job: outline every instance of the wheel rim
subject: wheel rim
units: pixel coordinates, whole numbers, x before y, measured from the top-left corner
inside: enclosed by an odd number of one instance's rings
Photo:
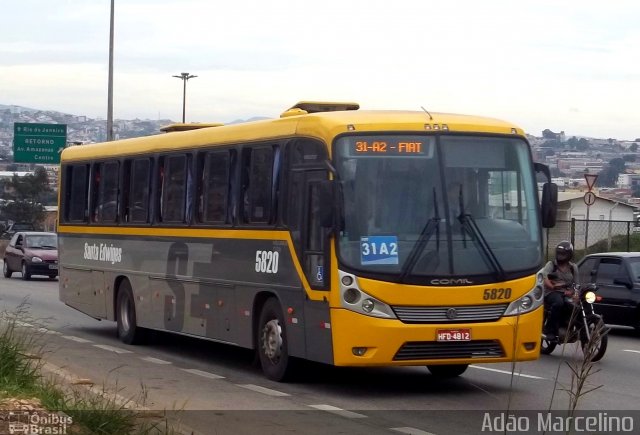
[[[130,328],[129,307],[130,309],[129,303],[129,299],[125,297],[122,301],[120,307],[120,317],[121,321],[122,329],[124,333],[128,332]]]
[[[282,329],[277,319],[272,319],[264,325],[262,332],[262,352],[272,363],[277,364],[281,357],[282,353]]]
[[[26,263],[25,265],[23,262],[22,267],[22,275],[26,277],[27,273]]]
[[[3,273],[6,274],[8,273],[8,268],[6,263],[6,259],[3,263]]]

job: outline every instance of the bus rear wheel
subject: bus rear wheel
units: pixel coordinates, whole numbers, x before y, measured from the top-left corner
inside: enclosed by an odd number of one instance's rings
[[[440,378],[451,378],[459,376],[465,372],[468,367],[468,364],[456,364],[454,365],[427,365],[428,370],[430,371],[433,376]]]
[[[270,298],[265,303],[260,314],[257,332],[258,355],[263,372],[270,380],[279,381],[283,381],[291,374],[293,362],[288,353],[288,344],[284,319],[279,302],[274,298]]]
[[[144,330],[137,325],[135,306],[133,295],[130,283],[126,279],[120,284],[116,302],[117,336],[124,344],[138,344],[144,341]]]

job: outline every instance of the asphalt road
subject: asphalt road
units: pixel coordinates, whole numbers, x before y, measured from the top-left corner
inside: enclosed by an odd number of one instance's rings
[[[300,433],[309,434],[383,434],[397,433],[420,434],[481,433],[502,432],[497,425],[483,427],[504,411],[540,414],[549,409],[563,411],[568,407],[571,384],[570,364],[578,364],[582,357],[577,345],[568,345],[537,361],[515,364],[515,376],[511,375],[512,365],[504,364],[471,366],[461,377],[446,381],[434,379],[424,367],[363,369],[359,368],[339,368],[309,363],[303,364],[297,379],[289,383],[275,383],[264,378],[250,351],[230,346],[164,333],[154,333],[149,344],[142,346],[127,346],[116,340],[115,323],[97,321],[62,304],[58,299],[58,281],[35,277],[30,281],[23,281],[17,272],[12,279],[0,278],[0,311],[15,312],[18,306],[26,301],[28,312],[23,325],[36,330],[40,327],[47,361],[76,375],[117,391],[119,395],[150,409],[177,411],[173,414],[190,427],[204,434]],[[578,409],[611,416],[618,410],[634,419],[634,431],[640,430],[640,337],[631,329],[613,328],[610,334],[609,348],[603,360],[595,365],[584,389],[597,388],[579,399]]]

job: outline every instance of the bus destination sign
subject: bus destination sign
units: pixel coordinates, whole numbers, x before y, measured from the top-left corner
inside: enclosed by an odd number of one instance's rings
[[[355,156],[377,156],[381,157],[385,156],[422,157],[426,157],[430,156],[432,147],[432,142],[429,138],[410,136],[386,136],[377,138],[373,137],[360,137],[351,141],[351,146],[350,155]]]

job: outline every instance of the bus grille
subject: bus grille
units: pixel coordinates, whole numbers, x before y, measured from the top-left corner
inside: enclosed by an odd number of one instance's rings
[[[435,307],[399,306],[392,307],[396,315],[403,323],[458,323],[481,322],[486,322],[498,320],[503,314],[509,304],[495,304],[493,305],[455,306],[449,307],[445,306]]]
[[[495,340],[474,340],[476,341],[458,342],[409,342],[404,344],[395,355],[393,361],[406,361],[411,360],[434,359],[463,358],[467,359],[474,358],[495,358],[504,357],[504,353],[499,341]]]

